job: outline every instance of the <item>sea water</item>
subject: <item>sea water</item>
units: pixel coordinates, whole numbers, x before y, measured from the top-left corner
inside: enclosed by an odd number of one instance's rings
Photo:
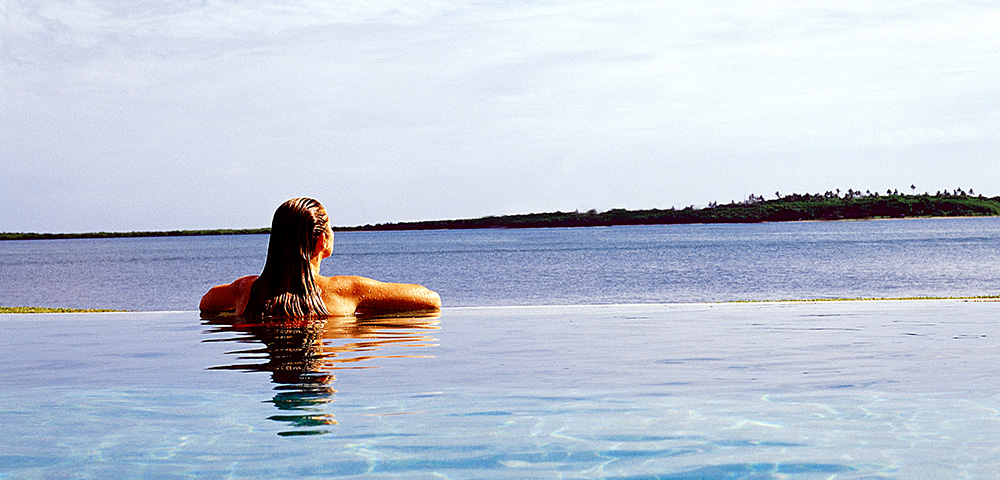
[[[1000,396],[997,392],[1000,344],[995,325],[1000,303],[947,300],[742,304],[701,304],[445,308],[438,317],[306,321],[269,325],[242,325],[230,318],[200,318],[196,312],[11,315],[0,317],[0,478],[514,478],[859,479],[998,478],[1000,470]]]
[[[510,230],[338,233],[336,254],[323,265],[325,275],[347,273],[427,285],[441,292],[446,306],[438,317],[328,320],[274,325],[242,325],[228,317],[202,318],[193,308],[206,288],[261,269],[266,235],[0,242],[0,304],[144,309],[142,313],[0,315],[0,478],[434,478],[899,479],[1000,477],[1000,427],[998,303],[949,300],[784,303],[698,303],[741,299],[995,295],[1000,274],[998,219],[968,219]]]
[[[322,264],[322,273],[362,275],[385,281],[420,283],[441,293],[445,306],[661,303],[778,299],[987,295],[1000,292],[1000,218],[963,218],[833,222],[644,226],[595,228],[365,232],[336,233],[334,255]],[[195,309],[200,296],[212,286],[261,271],[266,253],[267,235],[0,241],[0,305],[101,308],[154,311]]]

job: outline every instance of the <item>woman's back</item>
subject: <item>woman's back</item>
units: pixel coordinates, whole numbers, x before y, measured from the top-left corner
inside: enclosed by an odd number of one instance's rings
[[[435,310],[440,308],[440,298],[438,294],[419,285],[380,282],[369,278],[354,276],[325,277],[318,274],[322,260],[330,256],[334,246],[333,235],[325,209],[315,199],[297,198],[283,203],[274,214],[265,265],[261,275],[242,277],[230,284],[215,286],[201,299],[200,308],[203,312],[235,311],[238,315],[254,318],[270,318],[323,315],[347,315],[396,311]]]

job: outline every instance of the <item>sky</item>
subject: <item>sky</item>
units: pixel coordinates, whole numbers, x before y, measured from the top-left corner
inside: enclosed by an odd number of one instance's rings
[[[335,226],[555,211],[700,207],[760,195],[856,190],[920,192],[959,188],[990,196],[1000,195],[1000,4],[994,0],[930,1],[601,1],[299,0],[278,1],[3,1],[0,11],[0,232],[81,232],[266,227],[281,201],[307,195],[325,204]]]

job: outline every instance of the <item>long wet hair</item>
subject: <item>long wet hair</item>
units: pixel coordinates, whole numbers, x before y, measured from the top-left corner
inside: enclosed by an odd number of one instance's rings
[[[319,202],[310,198],[297,198],[286,201],[278,208],[273,217],[266,260],[261,275],[253,282],[243,316],[255,318],[279,318],[328,315],[328,311],[317,286],[311,269],[310,260],[321,237],[326,231],[329,221],[325,210]]]

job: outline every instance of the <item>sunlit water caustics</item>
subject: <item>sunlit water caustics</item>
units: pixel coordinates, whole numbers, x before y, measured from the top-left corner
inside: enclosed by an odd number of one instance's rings
[[[270,325],[241,325],[225,318],[200,319],[195,312],[4,315],[0,325],[0,478],[464,478],[859,479],[992,478],[1000,477],[1000,397],[997,393],[1000,303],[947,300],[913,301],[445,308],[438,317],[307,321]]]
[[[338,232],[334,255],[323,264],[323,275],[358,274],[382,280],[423,284],[441,293],[445,306],[664,303],[775,299],[988,295],[1000,292],[1000,218],[966,218],[831,222],[809,222],[733,225],[686,225],[556,229],[383,232]],[[196,237],[22,241],[0,241],[0,305],[102,308],[137,310],[192,310],[208,287],[261,271],[268,241],[265,235]]]

